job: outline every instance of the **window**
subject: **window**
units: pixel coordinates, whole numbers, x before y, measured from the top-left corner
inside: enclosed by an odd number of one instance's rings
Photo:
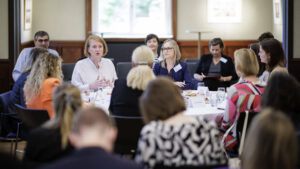
[[[145,38],[146,35],[150,33],[154,33],[163,38],[169,38],[173,37],[172,32],[172,4],[171,0],[92,0],[92,32],[100,35],[106,38]]]

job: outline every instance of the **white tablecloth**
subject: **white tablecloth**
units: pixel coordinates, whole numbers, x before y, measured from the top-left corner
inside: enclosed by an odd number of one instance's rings
[[[199,97],[201,97],[197,95],[195,96],[187,96],[187,92],[196,94],[198,92],[194,90],[192,91],[184,91],[182,94],[185,99],[187,103],[187,110],[183,113],[186,115],[190,115],[199,116],[197,115],[203,116],[208,120],[215,120],[218,115],[222,115],[224,113],[226,104],[226,100],[219,104],[215,107],[212,107],[210,103],[199,102]],[[90,92],[88,97],[87,95],[82,94],[83,98],[86,102],[91,102],[89,103],[94,104],[98,107],[100,107],[103,109],[109,114],[109,110],[108,110],[110,102],[111,94],[111,89],[105,89],[105,90],[94,92]]]

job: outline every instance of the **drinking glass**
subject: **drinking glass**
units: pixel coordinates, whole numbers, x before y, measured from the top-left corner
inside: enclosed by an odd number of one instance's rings
[[[217,97],[218,103],[222,103],[225,99],[225,88],[223,87],[219,87],[217,91]]]
[[[216,107],[217,105],[217,93],[213,92],[211,92],[210,95],[210,103],[212,107]]]

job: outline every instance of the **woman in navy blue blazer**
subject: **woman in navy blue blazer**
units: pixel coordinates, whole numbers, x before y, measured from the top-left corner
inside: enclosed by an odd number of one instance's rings
[[[194,87],[188,68],[186,63],[180,61],[181,55],[178,45],[174,40],[169,39],[165,41],[164,42],[161,49],[161,57],[164,59],[160,62],[155,64],[153,70],[155,75],[157,76],[161,75],[168,76],[174,80],[176,82],[173,82],[183,90],[188,89],[193,89]]]

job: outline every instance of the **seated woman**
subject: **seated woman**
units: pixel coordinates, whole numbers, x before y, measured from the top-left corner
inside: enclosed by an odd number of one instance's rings
[[[85,43],[84,54],[88,57],[77,62],[74,68],[71,81],[73,85],[77,86],[81,90],[98,90],[99,88],[103,88],[108,86],[112,86],[117,77],[114,65],[110,59],[102,58],[108,53],[108,48],[106,42],[100,36],[92,35],[88,37]]]
[[[194,86],[192,82],[192,78],[191,77],[186,63],[180,61],[181,55],[179,48],[176,42],[176,41],[170,39],[165,41],[164,42],[161,49],[161,55],[163,59],[161,62],[155,64],[153,69],[154,73],[156,76],[163,75],[168,76],[173,79],[175,84],[179,87],[184,90],[187,89],[194,89]]]
[[[300,118],[300,85],[298,81],[292,76],[290,75],[286,72],[277,71],[273,71],[271,74],[264,92],[261,102],[262,108],[270,107],[276,110],[279,110],[285,113],[291,120],[292,121],[297,132],[298,142],[300,146],[300,123],[299,124]],[[300,147],[299,145],[298,148],[298,169],[300,166]]]
[[[138,47],[133,51],[132,58],[132,63],[133,67],[128,74],[126,79],[119,79],[115,81],[114,87],[112,92],[110,104],[109,109],[111,114],[125,116],[140,116],[139,104],[138,99],[142,94],[146,87],[149,82],[155,78],[155,76],[151,68],[153,64],[153,60],[154,56],[150,48],[144,45]]]
[[[163,58],[159,57],[158,53],[158,49],[160,42],[158,36],[154,34],[149,34],[146,36],[145,43],[152,51],[154,55],[154,61],[155,63],[158,62],[162,61],[162,59]]]
[[[38,57],[44,53],[48,52],[47,49],[43,48],[35,48],[31,50],[29,59],[26,64],[25,68],[23,69],[22,73],[18,79],[14,84],[12,91],[10,95],[10,98],[12,106],[11,106],[14,110],[14,105],[17,104],[22,105],[20,106],[26,107],[24,93],[23,89],[25,84],[25,82],[31,70],[32,66],[35,62]]]
[[[226,56],[223,54],[224,44],[221,38],[215,38],[210,41],[209,45],[209,49],[211,54],[206,54],[202,56],[201,57],[197,65],[196,72],[194,75],[194,78],[199,81],[204,81],[205,85],[208,86],[209,90],[211,90],[215,91],[220,87],[228,87],[237,81],[237,77],[232,60],[229,56]]]
[[[258,115],[251,124],[250,128],[245,141],[245,146],[242,155],[241,165],[243,169],[295,169],[297,162],[297,140],[294,128],[289,118],[286,117],[282,112],[271,109],[265,109]]]
[[[235,51],[234,54],[235,60],[235,67],[237,74],[241,79],[241,82],[231,86],[228,91],[228,95],[227,97],[228,101],[222,121],[221,125],[221,129],[225,130],[229,129],[232,125],[238,118],[241,112],[243,112],[247,110],[252,111],[259,112],[261,108],[260,104],[261,96],[264,91],[264,88],[262,84],[256,76],[259,70],[259,66],[258,63],[257,58],[254,52],[250,49],[243,48]],[[234,148],[237,142],[235,138],[236,136],[235,129],[232,129],[232,135],[228,136],[226,140],[226,149],[228,150]]]
[[[278,40],[272,38],[270,39],[266,39],[260,42],[260,46],[259,53],[261,61],[261,62],[266,64],[266,69],[263,73],[259,78],[262,81],[266,84],[268,79],[271,72],[275,70],[276,71],[283,71],[288,72],[286,68],[285,69],[286,63],[285,55],[283,50],[282,45]]]
[[[44,124],[40,127],[32,131],[29,136],[27,140],[27,144],[25,149],[24,162],[37,165],[39,164],[48,163],[58,159],[71,153],[73,149],[68,140],[68,134],[70,133],[73,117],[77,111],[81,108],[82,104],[80,92],[78,88],[68,83],[65,83],[56,87],[53,94],[53,105],[55,113],[55,117]]]
[[[170,167],[210,165],[215,164],[221,164],[226,163],[226,158],[224,152],[223,154],[221,143],[219,139],[219,132],[217,126],[213,121],[207,122],[200,116],[189,116],[182,113],[186,110],[186,106],[180,90],[171,79],[164,77],[158,77],[158,78],[150,82],[140,99],[140,105],[144,121],[146,124],[143,128],[140,136],[135,161],[142,164],[147,168],[153,168],[158,165],[168,166]]]
[[[48,112],[50,118],[52,119],[55,115],[53,111],[52,102],[52,93],[55,87],[62,82],[63,77],[61,68],[61,64],[62,60],[61,58],[50,53],[44,53],[39,56],[33,65],[32,69],[25,83],[24,90],[25,97],[26,101],[27,108],[40,109],[46,109]]]

